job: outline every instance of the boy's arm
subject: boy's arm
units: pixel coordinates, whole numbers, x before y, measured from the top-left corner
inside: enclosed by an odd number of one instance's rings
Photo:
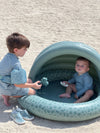
[[[40,89],[42,85],[41,83],[39,86],[40,81],[38,81],[34,83],[30,83],[18,84],[13,84],[17,87],[22,88],[29,88]]]

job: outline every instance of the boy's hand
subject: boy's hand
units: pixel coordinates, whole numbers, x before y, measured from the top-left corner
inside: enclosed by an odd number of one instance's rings
[[[40,89],[42,85],[43,84],[39,84],[40,82],[40,81],[35,81],[37,82],[33,83],[33,88],[38,89]]]

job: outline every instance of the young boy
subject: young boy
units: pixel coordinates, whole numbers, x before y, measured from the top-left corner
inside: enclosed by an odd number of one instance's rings
[[[75,103],[79,103],[84,102],[90,99],[94,93],[93,90],[93,80],[91,76],[90,76],[88,72],[89,70],[90,61],[85,58],[81,57],[79,57],[76,61],[75,67],[76,73],[74,74],[72,79],[68,80],[68,82],[66,81],[62,81],[66,84],[68,84],[68,87],[66,89],[66,93],[60,95],[60,97],[65,97],[70,98],[71,96],[72,91],[75,92],[75,98],[78,99]]]
[[[4,57],[1,61],[0,64],[0,93],[2,96],[4,100],[4,104],[7,106],[10,106],[9,101],[9,97],[11,96],[16,97],[20,97],[26,95],[33,95],[35,94],[35,90],[31,88],[40,89],[42,85],[37,84],[41,81],[38,81],[34,83],[30,83],[26,82],[28,83],[16,84],[11,84],[7,82],[4,82],[5,78],[7,81],[7,77],[11,77],[11,73],[13,69],[21,69],[21,65],[19,60],[18,57],[23,57],[27,50],[28,47],[29,49],[30,44],[29,40],[24,36],[21,34],[17,33],[13,33],[7,37],[6,41],[7,47],[9,51]]]

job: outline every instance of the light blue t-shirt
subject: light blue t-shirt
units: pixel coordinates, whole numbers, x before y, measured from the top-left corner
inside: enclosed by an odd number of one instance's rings
[[[18,58],[15,54],[11,53],[7,53],[4,57],[0,62],[0,74],[1,76],[10,75],[12,70],[15,69],[20,69],[21,67],[21,66],[20,62]]]
[[[77,91],[76,95],[79,97],[84,94],[87,90],[92,89],[93,89],[93,80],[91,76],[90,76],[88,72],[85,73],[81,75],[78,75],[77,71],[73,76],[73,78],[67,81],[70,82],[68,83],[75,84],[76,89]]]
[[[22,88],[24,89],[14,86],[15,85],[10,83],[12,82],[8,82],[11,80],[11,74],[12,70],[17,70],[15,69],[19,70],[19,69],[21,70],[22,68],[20,62],[18,58],[15,54],[11,53],[7,53],[4,57],[0,62],[0,78],[1,76],[0,83],[0,93],[1,95],[14,96],[21,96],[28,95],[29,89],[30,88]]]

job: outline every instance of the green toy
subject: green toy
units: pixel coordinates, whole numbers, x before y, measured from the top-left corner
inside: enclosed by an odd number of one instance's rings
[[[49,85],[48,79],[45,77],[43,77],[40,82],[40,84],[41,84],[46,87],[47,86]]]

